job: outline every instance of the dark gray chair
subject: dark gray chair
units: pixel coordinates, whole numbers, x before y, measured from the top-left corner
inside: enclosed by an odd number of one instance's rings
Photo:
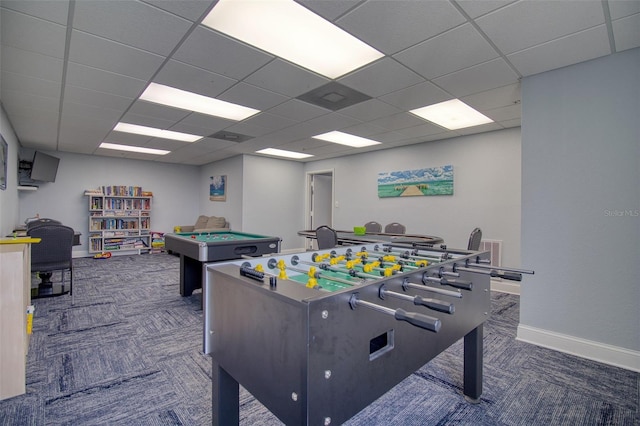
[[[66,271],[69,270],[69,285],[68,292],[72,295],[73,283],[73,275],[72,252],[74,234],[74,230],[70,227],[57,223],[48,222],[28,227],[27,231],[27,235],[34,238],[40,238],[41,242],[31,245],[31,267],[32,273],[38,273],[42,281],[39,285],[38,297],[63,294],[67,292],[65,288],[66,278],[65,280]],[[56,294],[53,290],[53,283],[51,279],[54,271],[61,271],[61,292]]]
[[[375,233],[379,233],[382,232],[382,225],[379,223],[374,221],[370,221],[364,225],[366,232],[371,233],[371,232]]]
[[[471,232],[468,244],[468,250],[477,251],[479,250],[482,236],[482,232],[480,228],[476,228]]]
[[[385,227],[385,233],[400,234],[405,234],[406,231],[406,227],[399,223],[395,222],[393,223],[387,224]]]
[[[336,247],[338,244],[337,236],[337,232],[329,226],[324,225],[316,228],[316,237],[318,248],[319,250],[326,249]]]

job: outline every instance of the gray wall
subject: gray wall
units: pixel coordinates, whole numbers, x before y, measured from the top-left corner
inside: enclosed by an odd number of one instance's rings
[[[522,262],[535,269],[537,273],[522,285],[520,337],[527,327],[636,351],[640,348],[640,174],[640,48],[526,78],[522,82],[523,115],[522,138]]]
[[[521,163],[520,128],[511,129],[455,138],[329,160],[307,163],[306,171],[334,169],[335,199],[339,207],[334,207],[333,216],[335,229],[351,229],[372,220],[385,224],[396,221],[405,224],[408,233],[427,234],[441,236],[450,247],[466,248],[470,232],[476,227],[483,229],[483,238],[503,241],[503,264],[516,267],[520,265],[520,169]],[[452,164],[454,169],[454,196],[440,196],[391,198],[377,198],[377,178],[380,171],[408,170]]]
[[[84,190],[106,185],[130,185],[141,186],[144,190],[153,192],[154,197],[152,207],[152,231],[171,232],[175,225],[195,223],[199,210],[199,203],[197,191],[199,171],[198,167],[137,160],[91,156],[60,152],[47,152],[60,159],[56,181],[52,183],[42,183],[36,191],[19,191],[19,221],[23,222],[26,218],[36,216],[54,218],[82,233],[81,246],[74,246],[74,256],[86,255],[88,251],[88,197],[84,196]],[[23,150],[28,159],[29,150]]]
[[[16,136],[5,112],[0,103],[0,132],[8,146],[7,171],[7,188],[4,190],[0,190],[0,236],[4,236],[9,235],[19,220],[18,196],[17,185],[19,144]]]

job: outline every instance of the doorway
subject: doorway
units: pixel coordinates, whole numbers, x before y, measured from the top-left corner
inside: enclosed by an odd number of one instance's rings
[[[306,200],[307,198],[306,209],[306,229],[313,230],[320,226],[325,225],[333,227],[333,213],[334,197],[333,170],[325,170],[321,171],[307,172]],[[306,245],[310,247],[313,241],[309,239]]]

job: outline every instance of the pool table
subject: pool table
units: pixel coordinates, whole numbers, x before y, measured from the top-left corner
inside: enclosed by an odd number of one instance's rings
[[[190,296],[195,289],[202,288],[203,267],[205,263],[237,259],[247,256],[255,257],[279,252],[281,240],[279,237],[265,236],[256,234],[232,231],[219,231],[215,232],[170,233],[165,235],[165,248],[169,251],[180,255],[180,296]]]

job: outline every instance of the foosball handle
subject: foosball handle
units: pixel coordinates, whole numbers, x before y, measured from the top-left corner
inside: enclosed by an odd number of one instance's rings
[[[398,320],[407,322],[413,325],[430,331],[437,332],[440,330],[441,325],[441,321],[437,318],[432,317],[414,312],[408,312],[400,308],[395,310],[394,318]]]
[[[434,310],[450,314],[454,314],[454,305],[448,302],[442,301],[437,299],[427,298],[423,298],[419,296],[414,296],[414,304],[424,306]]]
[[[516,281],[522,281],[522,274],[513,272],[500,272],[493,270],[491,272],[491,276],[493,277],[497,277],[509,280]]]
[[[472,282],[468,281],[464,281],[452,279],[448,279],[442,276],[441,280],[441,284],[444,285],[448,285],[457,288],[467,290],[472,290]]]

